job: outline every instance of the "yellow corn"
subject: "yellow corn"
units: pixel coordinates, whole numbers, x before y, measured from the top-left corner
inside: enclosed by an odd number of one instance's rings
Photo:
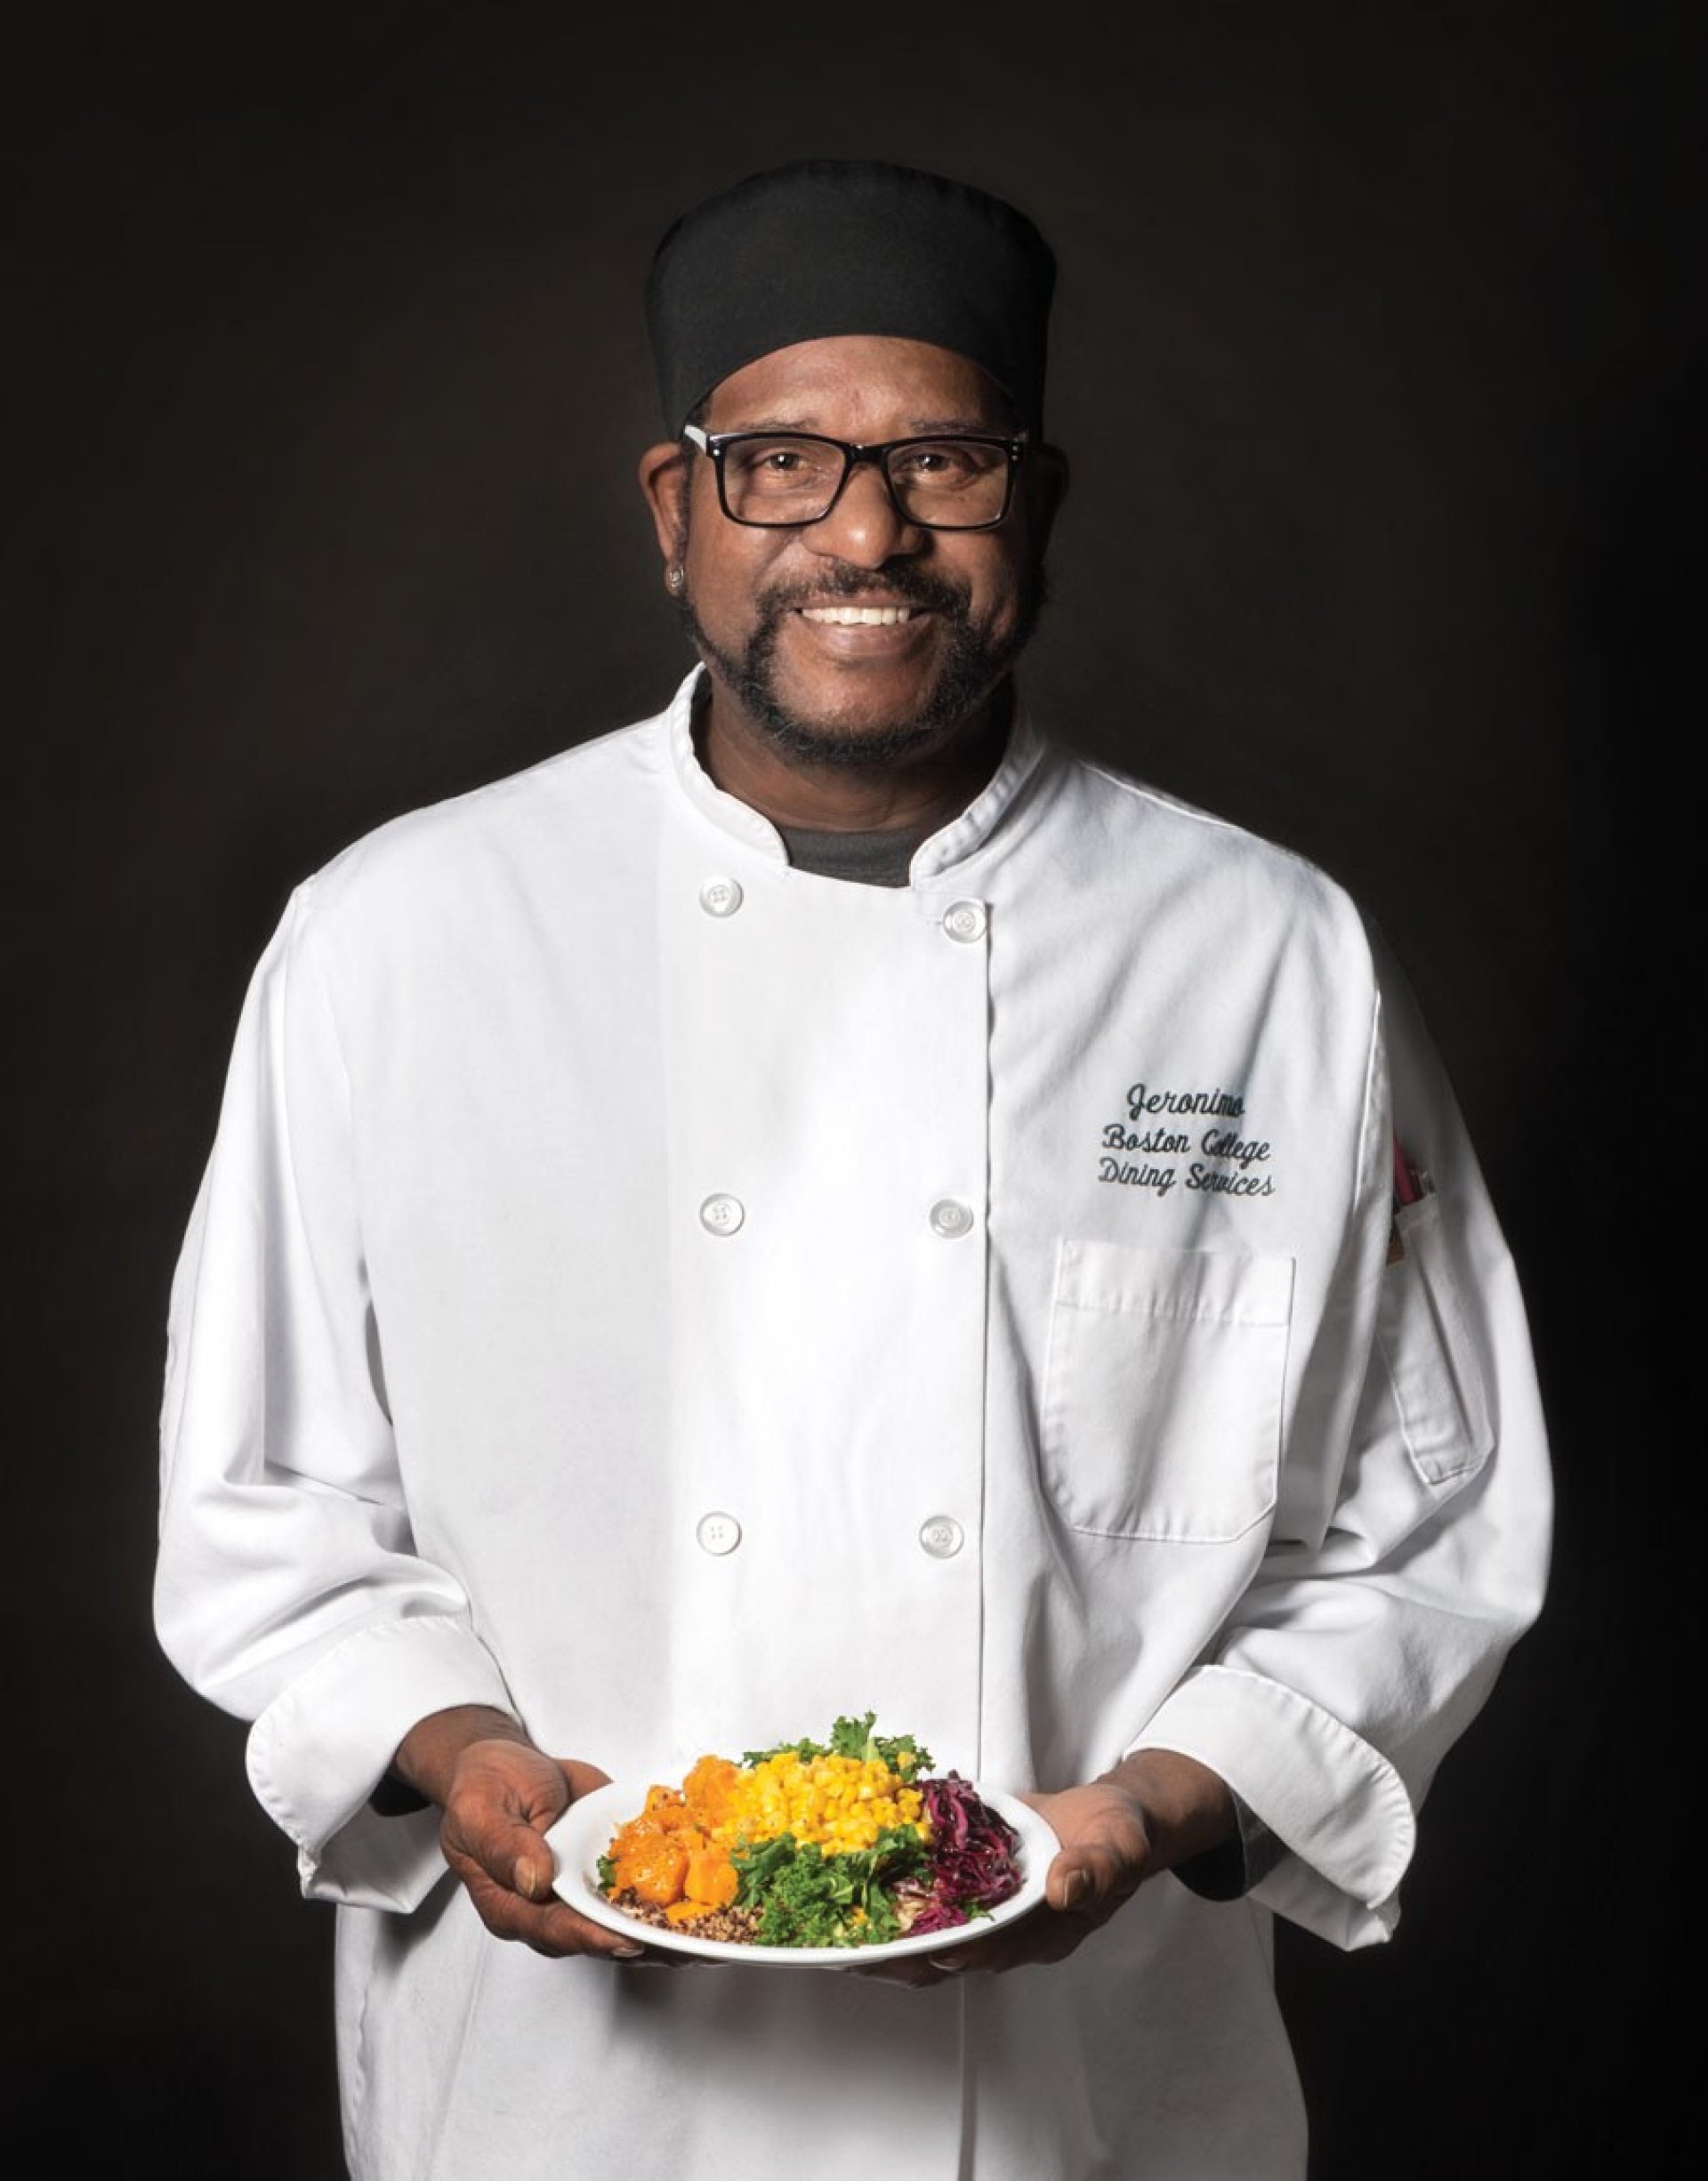
[[[801,1843],[818,1845],[827,1854],[870,1848],[884,1830],[909,1824],[924,1838],[930,1830],[922,1814],[923,1797],[880,1760],[831,1756],[810,1761],[786,1753],[765,1760],[734,1781],[723,1822],[713,1836],[726,1846],[743,1838],[755,1846],[786,1830]]]

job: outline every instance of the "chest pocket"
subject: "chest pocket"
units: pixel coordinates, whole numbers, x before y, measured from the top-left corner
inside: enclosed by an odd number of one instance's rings
[[[1272,1511],[1276,1502],[1293,1269],[1289,1256],[1146,1248],[1066,1239],[1059,1244],[1043,1393],[1041,1445],[1045,1485],[1062,1519],[1075,1530],[1106,1536],[1185,1543],[1221,1543],[1241,1536]]]

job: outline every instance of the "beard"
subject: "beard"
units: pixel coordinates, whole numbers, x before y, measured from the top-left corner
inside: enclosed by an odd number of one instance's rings
[[[849,769],[884,769],[928,754],[971,715],[1003,679],[1030,639],[1047,597],[1042,562],[1033,561],[1022,575],[1016,619],[1006,634],[996,635],[973,621],[965,595],[902,561],[875,572],[851,568],[827,570],[813,584],[770,593],[760,601],[760,622],[738,652],[729,651],[712,639],[697,618],[691,596],[684,592],[675,602],[687,635],[703,658],[782,754],[796,762]],[[938,674],[913,712],[853,730],[802,715],[785,702],[778,686],[777,651],[786,617],[801,607],[868,594],[880,580],[886,595],[938,615],[948,636]],[[677,561],[686,565],[685,537]]]

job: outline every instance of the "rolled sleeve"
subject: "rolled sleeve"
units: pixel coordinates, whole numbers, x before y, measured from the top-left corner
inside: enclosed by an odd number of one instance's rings
[[[1162,1749],[1191,1757],[1217,1773],[1291,1852],[1253,1890],[1253,1895],[1342,1947],[1385,1939],[1398,1918],[1394,1898],[1414,1847],[1416,1819],[1398,1772],[1376,1749],[1315,1702],[1285,1686],[1248,1672],[1209,1665],[1193,1671],[1161,1708],[1134,1749]],[[1311,1882],[1303,1883],[1294,1862],[1308,1866]]]
[[[511,1709],[510,1696],[495,1661],[465,1624],[451,1617],[414,1617],[366,1627],[335,1645],[288,1684],[255,1720],[248,1741],[247,1773],[259,1802],[296,1846],[304,1894],[362,1906],[406,1910],[415,1908],[446,1870],[438,1846],[439,1813],[433,1808],[400,1817],[383,1817],[370,1807],[370,1797],[403,1738],[415,1723],[439,1710],[471,1703]]]
[[[1415,1817],[1440,1761],[1486,1699],[1506,1653],[1539,1611],[1547,1574],[1551,1499],[1544,1425],[1517,1279],[1453,1095],[1402,978],[1380,952],[1382,997],[1340,1299],[1300,1372],[1308,1386],[1284,1455],[1284,1509],[1261,1568],[1197,1660],[1137,1733],[1131,1747],[1173,1749],[1211,1767],[1289,1851],[1252,1889],[1252,1897],[1344,1948],[1383,1940],[1398,1921],[1398,1891],[1414,1849]],[[1390,1180],[1396,1143],[1429,1180],[1421,1196],[1396,1210]]]

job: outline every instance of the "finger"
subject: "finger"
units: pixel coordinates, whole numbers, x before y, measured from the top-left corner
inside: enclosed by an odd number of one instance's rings
[[[1046,1966],[1060,1961],[1075,1951],[1099,1926],[1078,1916],[1045,1915],[1026,1919],[1012,1929],[978,1945],[958,1949],[931,1959],[944,1975],[951,1977],[969,1973],[998,1974],[1026,1966]]]
[[[548,1909],[535,1911],[543,1918],[537,1930],[517,1934],[532,1951],[549,1959],[580,1957],[607,1960],[616,1966],[630,1967],[667,1966],[665,1961],[632,1942],[582,1923],[566,1910]]]
[[[546,1956],[595,1955],[626,1961],[639,1959],[645,1951],[637,1942],[603,1929],[556,1899],[542,1903],[531,1902],[499,1884],[477,1867],[458,1870],[472,1903],[488,1930],[500,1938],[524,1943]]]
[[[1119,1877],[1088,1867],[1076,1854],[1064,1858],[1061,1874],[1076,1904],[1072,1909],[1041,1904],[1004,1928],[985,1936],[946,1944],[943,1952],[922,1957],[929,1975],[909,1979],[917,1982],[938,1981],[971,1974],[1001,1973],[1020,1966],[1053,1964],[1068,1957],[1115,1912],[1136,1882],[1127,1878],[1124,1863]]]
[[[943,1982],[943,1972],[926,1957],[902,1957],[888,1962],[858,1965],[844,1973],[866,1979],[918,1988]]]
[[[568,1789],[571,1801],[579,1799],[600,1787],[610,1784],[610,1776],[596,1766],[573,1758],[559,1758],[554,1760],[563,1775]]]
[[[938,1954],[924,1952],[895,1958],[889,1961],[861,1966],[857,1974],[915,1986],[935,1983],[972,1971],[1007,1966],[1011,1944],[1009,1934],[1003,1933],[953,1943],[953,1933],[943,1933],[943,1951]],[[1016,1929],[1021,1929],[1043,1919],[1028,1915]]]

